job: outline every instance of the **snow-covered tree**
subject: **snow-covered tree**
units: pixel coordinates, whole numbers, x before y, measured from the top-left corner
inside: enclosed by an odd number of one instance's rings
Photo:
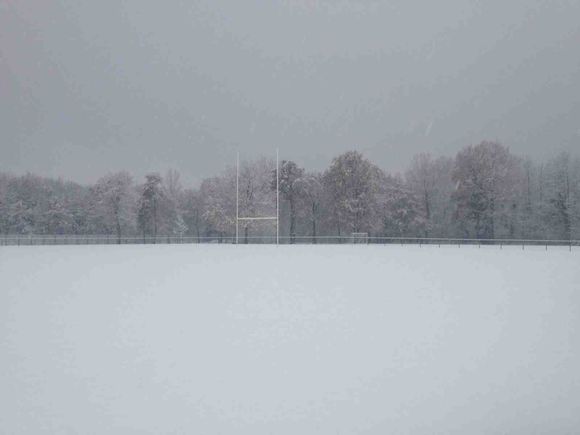
[[[169,169],[166,173],[164,178],[163,183],[166,189],[167,194],[176,201],[178,201],[183,191],[183,187],[181,181],[181,175],[177,170],[173,169]]]
[[[6,219],[8,230],[7,232],[13,234],[28,234],[41,233],[40,229],[37,231],[36,221],[33,209],[28,206],[25,201],[19,199],[9,204],[7,208],[7,215]]]
[[[240,216],[274,216],[276,213],[276,194],[271,190],[272,169],[275,165],[271,159],[261,158],[253,162],[243,162],[240,167],[239,188],[239,210]],[[259,226],[265,229],[264,223],[259,223],[255,221],[245,221],[243,224],[244,238],[244,243],[248,243],[250,230]]]
[[[383,235],[386,237],[415,237],[421,235],[424,231],[426,223],[426,218],[423,214],[421,208],[425,206],[424,197],[420,201],[410,189],[406,187],[401,177],[395,176],[386,176],[384,182],[382,207],[382,223]]]
[[[141,189],[141,193],[138,204],[138,213],[137,217],[139,229],[144,236],[151,235],[155,237],[159,234],[168,235],[176,233],[177,215],[175,204],[169,196],[164,187],[162,178],[159,174],[153,173],[146,175],[146,181]]]
[[[235,230],[236,202],[236,173],[235,168],[229,167],[219,176],[210,178],[203,180],[200,189],[200,200],[203,205],[203,218],[206,228],[206,234],[209,236],[217,235],[220,241],[225,236],[233,234]]]
[[[180,173],[174,169],[169,169],[163,181],[163,185],[168,197],[171,202],[169,206],[172,211],[173,224],[170,227],[170,234],[177,235],[182,235],[186,233],[188,229],[183,217],[183,211],[182,207],[184,199],[183,194],[184,190],[181,181]]]
[[[353,232],[370,231],[377,216],[378,208],[377,196],[379,183],[382,171],[356,151],[349,151],[333,159],[330,168],[326,170],[323,176],[323,183],[330,207],[331,217],[337,235]]]
[[[508,148],[496,142],[482,142],[481,144],[464,148],[457,155],[453,172],[453,179],[456,184],[456,189],[453,196],[456,203],[456,218],[464,235],[491,239],[510,231],[500,225],[506,214],[513,213],[516,195],[517,180],[521,178],[521,168],[519,160],[510,153]]]
[[[8,196],[9,186],[9,178],[7,174],[0,173],[0,234],[7,234],[9,227],[8,220],[9,200]]]
[[[194,189],[185,189],[182,194],[182,199],[180,207],[184,223],[187,228],[187,234],[194,235],[199,239],[201,237],[204,226],[204,214],[205,204],[200,190]]]
[[[306,174],[296,180],[294,184],[298,200],[299,213],[306,218],[309,223],[311,239],[313,244],[317,244],[317,239],[319,223],[321,212],[321,206],[323,199],[323,195],[324,191],[322,183],[321,175],[317,174]]]
[[[536,166],[530,158],[525,158],[522,164],[522,172],[521,187],[518,202],[519,205],[514,217],[517,222],[517,236],[528,239],[542,237],[544,234],[539,216],[541,210],[540,195],[540,168]]]
[[[420,204],[420,212],[424,220],[425,236],[431,236],[442,237],[450,235],[452,223],[451,202],[451,197],[454,187],[451,177],[453,165],[452,159],[442,157],[435,159],[427,152],[413,157],[411,164],[405,175],[406,184]]]
[[[454,160],[442,157],[436,159],[427,154],[416,155],[404,177],[387,175],[357,152],[347,152],[335,158],[323,174],[307,174],[294,162],[282,162],[280,174],[280,229],[294,241],[298,234],[311,236],[314,244],[318,235],[347,235],[353,232],[368,232],[399,237],[414,236],[447,237],[451,236],[576,239],[580,238],[580,159],[563,153],[543,164],[515,157],[502,145],[490,141],[460,150]],[[204,180],[198,189],[184,189],[177,171],[168,171],[164,180],[158,174],[149,174],[142,186],[134,187],[128,172],[107,175],[90,187],[57,179],[39,177],[32,174],[17,176],[0,173],[0,234],[115,234],[120,241],[122,234],[165,235],[183,234],[216,236],[221,240],[235,233],[236,199],[236,168],[229,168],[220,175]],[[272,175],[273,162],[265,159],[242,163],[239,181],[239,216],[273,216],[276,210],[275,179]],[[247,242],[253,229],[257,235],[272,234],[272,222],[241,222],[242,239]]]
[[[73,217],[62,198],[56,197],[48,199],[46,206],[37,223],[37,227],[40,227],[42,233],[47,234],[58,235],[71,234],[73,226]]]
[[[88,208],[85,203],[87,189],[75,183],[40,177],[30,174],[20,176],[0,175],[0,230],[6,234],[67,234],[86,230],[82,225],[86,220]]]
[[[104,176],[97,181],[91,191],[93,218],[96,223],[97,227],[101,227],[106,234],[116,233],[118,243],[121,243],[121,238],[124,233],[131,232],[135,225],[136,211],[136,200],[132,177],[127,172],[123,171]]]
[[[546,165],[545,169],[544,190],[543,188],[544,210],[543,217],[544,221],[547,225],[547,232],[550,237],[566,240],[572,239],[574,234],[578,234],[578,229],[580,218],[580,164],[578,159],[573,159],[568,153],[564,152],[551,159]]]
[[[298,199],[297,181],[298,183],[304,175],[304,169],[299,167],[295,162],[283,160],[281,163],[279,173],[279,190],[281,198],[289,204],[289,219],[290,227],[289,232],[291,245],[295,242],[296,232],[297,205]],[[276,170],[272,170],[273,178],[271,185],[273,191],[276,191],[277,185],[276,174]]]

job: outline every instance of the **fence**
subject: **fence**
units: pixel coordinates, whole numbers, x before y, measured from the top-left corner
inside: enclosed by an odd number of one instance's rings
[[[177,236],[124,236],[119,238],[113,235],[6,235],[0,237],[0,246],[67,245],[159,244],[235,244],[235,236],[215,237]],[[443,245],[455,245],[459,247],[466,245],[475,245],[479,247],[487,245],[497,246],[501,249],[505,246],[517,246],[523,249],[527,246],[540,246],[546,249],[551,246],[563,246],[571,249],[580,246],[580,240],[513,239],[441,238],[392,237],[368,236],[364,239],[365,244],[416,245],[428,245],[441,247]],[[279,240],[280,244],[338,244],[361,243],[360,239],[348,236],[296,236],[292,238],[288,236],[280,236]],[[247,240],[248,244],[276,244],[276,236],[248,236]],[[246,239],[243,237],[239,240],[239,244],[246,244]]]

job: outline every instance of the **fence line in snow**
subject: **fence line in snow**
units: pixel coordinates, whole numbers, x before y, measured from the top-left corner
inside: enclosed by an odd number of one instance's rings
[[[570,249],[580,246],[580,240],[534,239],[488,239],[466,238],[400,237],[365,236],[342,235],[344,236],[280,236],[279,240],[281,244],[337,244],[379,244],[422,245],[456,245],[460,247],[464,245],[495,245],[500,247],[507,246],[521,246],[523,250],[527,246],[545,246],[546,250],[550,246],[564,246]],[[140,244],[199,244],[212,243],[235,244],[235,236],[215,237],[204,237],[171,235],[147,236],[123,236],[119,238],[113,235],[6,235],[0,237],[0,246],[68,245]],[[239,244],[245,244],[246,240],[251,244],[276,244],[276,235],[270,236],[256,236],[240,237]]]

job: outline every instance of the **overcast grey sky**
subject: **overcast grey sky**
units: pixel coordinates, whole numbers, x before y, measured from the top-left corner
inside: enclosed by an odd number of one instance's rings
[[[515,152],[541,159],[558,149],[580,150],[580,0],[423,0],[347,1],[211,0],[167,1],[71,0],[49,1],[0,0],[0,170],[18,173],[28,171],[90,183],[107,172],[125,168],[139,177],[148,171],[177,168],[188,183],[215,174],[234,160],[237,148],[247,157],[270,153],[279,147],[283,158],[291,158],[311,169],[325,168],[332,157],[347,149],[359,149],[386,170],[403,170],[413,154],[425,151],[453,155],[460,147],[486,139],[500,140]]]

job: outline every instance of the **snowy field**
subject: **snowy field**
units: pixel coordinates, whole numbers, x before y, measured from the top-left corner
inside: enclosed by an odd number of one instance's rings
[[[0,247],[0,434],[292,434],[571,434],[580,432],[580,249],[540,248],[457,247],[377,246],[163,246]]]

